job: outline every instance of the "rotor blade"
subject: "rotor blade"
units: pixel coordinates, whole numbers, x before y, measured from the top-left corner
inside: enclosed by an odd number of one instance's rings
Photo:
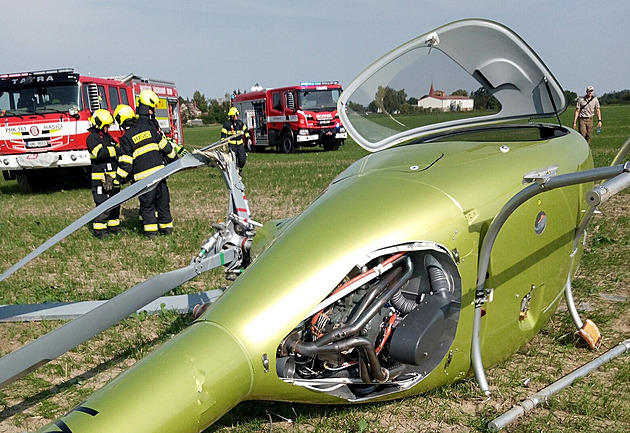
[[[52,360],[103,331],[169,291],[188,281],[203,272],[230,262],[237,258],[238,254],[234,248],[229,248],[218,253],[193,262],[186,267],[155,276],[131,288],[85,314],[71,321],[0,359],[0,388],[5,386]]]
[[[103,304],[109,300],[97,300],[95,301],[60,302],[51,302],[40,304],[0,304],[0,322],[30,322],[54,320],[62,320],[66,321],[75,319]],[[138,309],[136,313],[158,314],[165,310],[176,312],[181,314],[192,313],[195,306],[199,304],[211,303],[223,293],[224,289],[213,289],[207,291],[177,295],[165,295]]]
[[[102,213],[129,200],[141,195],[155,188],[161,180],[174,173],[184,169],[196,167],[207,164],[211,162],[206,156],[195,153],[187,153],[186,155],[143,179],[134,183],[84,215],[49,239],[21,260],[6,271],[0,277],[0,282],[5,279],[42,253],[80,228],[91,221]],[[221,140],[203,148],[206,149],[213,148],[225,143],[225,140]]]
[[[221,139],[198,150],[203,151],[210,150],[226,144],[229,140],[233,140],[245,134],[243,132],[239,132],[237,133]]]

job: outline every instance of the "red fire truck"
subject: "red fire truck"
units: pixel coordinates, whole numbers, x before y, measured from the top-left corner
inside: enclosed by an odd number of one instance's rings
[[[233,96],[232,105],[238,109],[252,136],[252,151],[274,146],[285,153],[290,153],[303,147],[323,146],[324,150],[337,150],[347,135],[337,113],[337,103],[343,87],[336,81],[327,82],[304,82],[297,86],[293,86],[255,91]]]
[[[118,104],[126,104],[135,109],[137,95],[144,89],[151,89],[161,98],[155,116],[166,135],[180,142],[183,140],[178,93],[173,83],[130,75],[124,77],[102,78],[80,75],[70,68],[5,74],[0,74],[0,168],[6,181],[16,179],[22,192],[33,192],[51,184],[85,178],[90,171],[90,158],[86,145],[90,117],[93,111],[99,108],[108,109],[112,114]],[[116,139],[122,134],[117,124],[110,127],[110,132]]]

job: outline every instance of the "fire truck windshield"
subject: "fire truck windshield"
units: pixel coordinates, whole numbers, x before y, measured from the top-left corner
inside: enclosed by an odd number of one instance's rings
[[[301,109],[315,112],[328,111],[332,111],[336,110],[337,104],[341,93],[340,89],[312,90],[303,89],[299,91],[298,99],[298,103]]]
[[[32,114],[40,114],[54,112],[66,112],[72,108],[79,108],[79,87],[77,84],[67,85],[57,85],[43,86],[41,84],[31,87],[3,88],[0,92],[0,113],[4,113],[4,116]]]

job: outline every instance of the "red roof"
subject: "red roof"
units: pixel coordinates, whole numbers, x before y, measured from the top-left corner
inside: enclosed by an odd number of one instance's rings
[[[432,81],[428,95],[425,95],[420,98],[420,100],[430,97],[440,100],[448,100],[446,99],[453,100],[468,100],[472,98],[460,95],[456,95],[440,96],[435,94],[435,91],[434,86]],[[441,93],[445,92],[439,91],[437,92]]]

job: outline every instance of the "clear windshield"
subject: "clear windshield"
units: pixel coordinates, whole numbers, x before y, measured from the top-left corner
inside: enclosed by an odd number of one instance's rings
[[[491,21],[474,19],[453,22],[412,40],[391,51],[376,61],[349,84],[340,99],[340,117],[347,131],[361,146],[371,151],[380,150],[418,137],[466,127],[520,119],[548,117],[562,112],[567,104],[563,90],[541,60],[521,38],[505,26]]]
[[[324,111],[328,112],[336,110],[340,94],[341,93],[339,89],[327,89],[325,90],[300,90],[298,97],[298,104],[301,109],[309,111],[318,112]]]
[[[500,109],[500,103],[481,87],[477,81],[441,51],[427,47],[419,47],[405,53],[380,69],[358,87],[349,97],[347,107],[347,114],[357,132],[367,140],[375,143],[401,132],[427,125],[470,117],[484,116],[497,113]]]
[[[41,114],[53,112],[67,112],[71,108],[79,108],[79,87],[77,83],[70,85],[40,86],[32,87],[22,87],[14,89],[5,89],[0,92],[0,111],[4,116],[34,114]]]

